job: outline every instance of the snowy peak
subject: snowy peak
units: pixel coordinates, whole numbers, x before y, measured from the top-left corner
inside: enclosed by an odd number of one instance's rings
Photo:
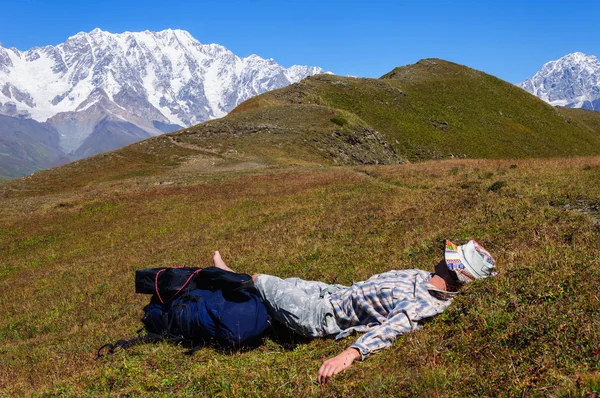
[[[598,57],[591,55],[587,55],[581,52],[575,52],[562,57],[558,62],[564,62],[577,64],[598,63]]]
[[[600,62],[596,56],[587,55],[580,52],[576,52],[567,55],[555,61],[548,62],[532,77],[518,85],[552,105],[589,109],[600,111]]]
[[[82,32],[76,34],[57,46],[36,47],[23,52],[0,47],[0,112],[15,115],[28,115],[40,122],[66,119],[55,115],[68,114],[70,120],[96,104],[109,114],[123,118],[133,114],[137,119],[133,123],[152,135],[163,133],[154,125],[188,126],[225,115],[242,101],[269,90],[283,87],[311,75],[323,73],[322,68],[303,66],[282,67],[272,59],[264,59],[256,55],[241,59],[223,46],[216,44],[202,44],[186,31],[169,29],[157,32],[145,31],[114,34],[97,28],[88,33]],[[80,131],[73,137],[75,127],[71,123],[68,129],[55,124],[55,128],[60,132],[64,151],[73,151],[87,136]]]

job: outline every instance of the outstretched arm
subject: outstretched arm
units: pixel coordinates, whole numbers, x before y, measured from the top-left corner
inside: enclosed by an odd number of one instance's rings
[[[416,328],[416,323],[411,322],[405,310],[399,309],[390,313],[391,317],[384,323],[361,337],[351,346],[338,355],[325,361],[319,370],[317,380],[319,384],[328,382],[332,376],[350,367],[355,360],[360,359],[364,359],[372,353],[377,351],[392,344],[397,335],[407,332]]]
[[[345,350],[336,356],[325,361],[320,368],[318,372],[317,381],[320,384],[328,383],[331,377],[350,367],[354,361],[360,358],[361,354],[357,349],[350,347]]]

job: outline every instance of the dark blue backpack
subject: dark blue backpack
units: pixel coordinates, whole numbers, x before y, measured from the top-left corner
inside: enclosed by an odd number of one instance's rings
[[[120,340],[113,344],[106,344],[98,350],[98,356],[102,356],[103,349],[108,347],[108,353],[113,353],[116,348],[124,349],[135,344],[165,340],[178,343],[183,342],[193,347],[191,354],[208,342],[227,349],[235,349],[260,341],[270,323],[270,318],[264,305],[253,289],[249,275],[232,273],[212,267],[203,269],[177,268],[140,270],[136,272],[136,292],[152,294],[151,302],[144,308],[143,327],[138,334],[145,329],[147,335],[128,340]]]
[[[208,343],[215,343],[224,348],[236,348],[254,343],[263,336],[270,323],[270,318],[264,305],[256,294],[242,290],[222,290],[194,289],[180,296],[170,303],[162,304],[155,302],[151,303],[144,308],[144,316],[142,320],[148,333],[169,339],[175,339],[179,338],[196,346]]]

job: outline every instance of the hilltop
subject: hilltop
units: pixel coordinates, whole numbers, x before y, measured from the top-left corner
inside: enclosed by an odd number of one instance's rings
[[[234,154],[239,158],[251,159],[270,164],[322,164],[329,165],[388,164],[447,158],[487,158],[491,159],[593,155],[600,153],[600,114],[585,114],[552,107],[524,90],[485,73],[442,60],[426,59],[416,64],[398,68],[378,79],[367,79],[322,75],[312,76],[288,87],[263,94],[246,101],[234,109],[227,117],[192,127],[170,135],[176,142],[208,148],[223,156]]]
[[[448,158],[511,158],[589,155],[598,153],[599,131],[582,124],[574,113],[569,118],[559,109],[554,108],[519,88],[495,77],[473,69],[438,59],[426,59],[412,65],[397,68],[378,79],[362,79],[323,75],[314,76],[286,88],[261,95],[244,102],[232,111],[232,115],[254,111],[246,116],[246,120],[276,123],[290,129],[294,129],[294,122],[283,115],[304,112],[304,123],[326,123],[325,115],[314,113],[318,109],[328,109],[331,113],[329,130],[356,131],[356,126],[373,129],[381,135],[398,156],[412,161]],[[191,129],[200,138],[206,125]],[[283,107],[280,118],[272,116],[273,111]],[[336,121],[342,121],[342,128],[336,127]]]

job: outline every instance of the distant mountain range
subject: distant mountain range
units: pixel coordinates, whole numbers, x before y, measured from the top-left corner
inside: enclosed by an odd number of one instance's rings
[[[425,59],[414,64],[396,68],[379,79],[344,77],[327,74],[308,77],[300,82],[247,99],[226,116],[161,136],[152,137],[121,149],[48,170],[41,171],[25,179],[0,183],[0,195],[11,197],[34,189],[38,192],[56,192],[94,185],[102,181],[125,181],[133,177],[144,176],[143,184],[177,183],[190,180],[195,175],[246,170],[315,167],[395,164],[436,159],[511,159],[511,167],[527,168],[530,163],[515,160],[541,157],[600,156],[600,113],[588,110],[553,107],[517,86],[480,71],[439,59]],[[467,174],[459,161],[451,172],[459,179],[444,189],[452,191],[472,190],[481,194],[501,188],[509,163],[498,163],[496,174]],[[414,189],[414,180],[394,182],[400,189]],[[430,169],[431,178],[446,178],[434,165]],[[446,192],[433,190],[432,195],[444,196]],[[507,187],[504,195],[512,195],[511,187]]]
[[[546,63],[534,76],[519,84],[519,86],[554,106],[562,106],[572,108],[581,108],[591,110],[600,111],[600,62],[597,57],[577,52],[565,56],[557,60]]]
[[[265,92],[284,87],[324,71],[320,67],[295,66],[284,68],[271,59],[265,60],[255,55],[241,59],[221,45],[203,45],[183,30],[113,34],[96,29],[89,33],[79,33],[60,45],[34,48],[24,52],[0,47],[0,116],[0,178],[14,177],[114,149],[154,136],[224,116],[244,102],[238,109],[261,107],[280,102],[281,92],[256,101],[243,101]],[[431,114],[425,119],[409,108],[402,110],[393,123],[403,126],[393,138],[394,145],[375,134],[373,144],[385,153],[374,163],[456,156],[497,156],[504,152],[509,156],[544,156],[595,153],[586,149],[588,144],[563,153],[549,144],[538,147],[529,145],[525,139],[517,154],[509,148],[527,137],[513,129],[516,119],[503,110],[497,115],[493,111],[486,122],[508,143],[506,148],[499,144],[493,148],[494,155],[473,150],[462,152],[448,143],[432,145],[423,143],[427,128],[477,136],[481,123],[481,112],[472,113],[473,120],[463,117],[472,109],[466,106],[461,123],[451,111],[476,93],[452,90],[442,94],[450,96],[443,113],[437,114],[437,103],[432,102],[424,113]],[[566,107],[600,110],[600,61],[595,57],[577,52],[544,65],[540,71],[519,86],[549,103]],[[418,83],[429,70],[454,69],[442,60],[425,60],[414,66],[396,69],[388,75],[399,81],[399,91]],[[375,100],[359,116],[369,127],[363,126],[362,121],[352,128],[368,131],[395,131],[396,127],[378,125],[396,111],[385,106],[377,116]],[[330,106],[323,93],[292,88],[286,103]],[[595,141],[597,119],[592,115],[566,113],[558,118],[587,119],[583,143]],[[334,162],[368,161],[361,148],[352,145],[333,155]],[[429,88],[415,91],[425,104],[440,90],[428,76]],[[331,84],[347,87],[355,80],[316,79],[310,82],[327,81]],[[319,149],[326,152],[336,151],[337,139],[328,139],[332,142]],[[452,86],[452,74],[443,73],[437,81]],[[352,106],[344,111],[356,112],[360,98],[347,99]],[[490,106],[510,108],[503,98],[496,98]],[[285,127],[290,131],[312,119],[305,114],[303,122]],[[505,98],[515,95],[502,85]],[[338,121],[347,129],[346,118],[342,115]],[[475,85],[492,76],[467,83]],[[221,135],[223,131],[212,131],[216,124],[206,130]],[[315,130],[312,120],[305,128]],[[294,118],[294,113],[281,119]],[[226,122],[227,129],[235,128]]]
[[[0,150],[21,149],[18,154],[10,152],[0,159],[5,176],[17,176],[64,161],[79,159],[129,144],[153,136],[224,116],[237,105],[252,96],[297,82],[308,76],[325,72],[321,68],[305,66],[282,67],[270,58],[266,60],[256,55],[243,58],[237,56],[223,46],[215,44],[203,45],[184,30],[166,30],[159,32],[130,32],[115,34],[96,29],[89,33],[79,33],[56,46],[38,47],[22,52],[14,48],[7,49],[0,47],[0,115],[9,116],[12,134],[7,134],[6,128],[0,130]],[[38,159],[39,151],[25,150],[28,146],[21,140],[49,132],[58,136],[57,152],[51,157],[47,151],[44,159]],[[32,166],[5,173],[12,167],[5,162],[16,156]],[[8,123],[4,117],[0,123]]]

